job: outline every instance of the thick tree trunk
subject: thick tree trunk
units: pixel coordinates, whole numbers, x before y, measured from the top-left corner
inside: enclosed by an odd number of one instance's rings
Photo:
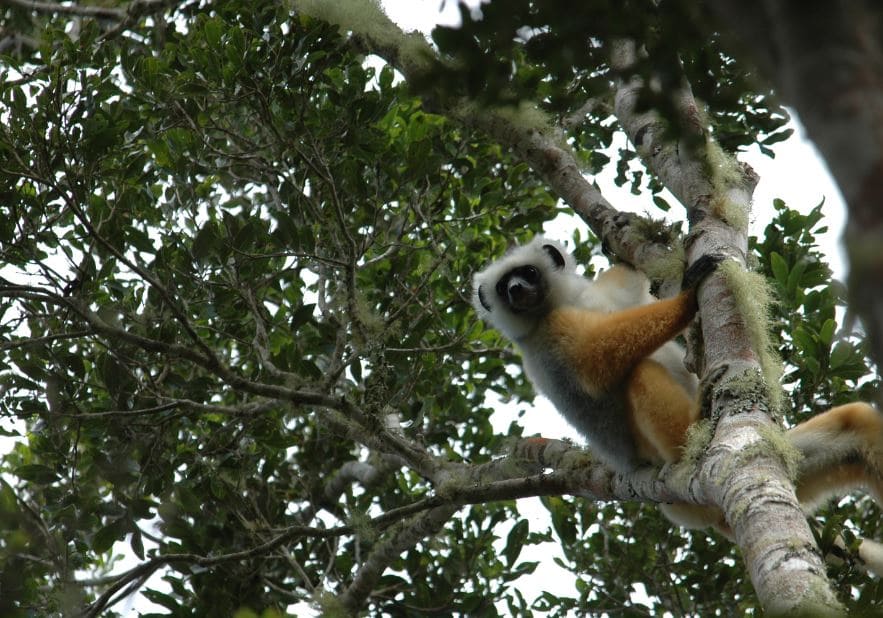
[[[752,57],[786,103],[795,109],[836,180],[848,206],[849,218],[845,234],[845,241],[850,261],[850,290],[852,306],[862,318],[876,363],[883,366],[883,269],[883,37],[883,7],[876,1],[814,1],[716,0],[712,5],[721,19],[721,31],[730,34],[733,44]]]

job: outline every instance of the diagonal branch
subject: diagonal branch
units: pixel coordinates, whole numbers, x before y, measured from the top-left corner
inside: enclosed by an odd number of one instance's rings
[[[0,0],[0,4],[6,4],[37,12],[69,15],[83,17],[119,20],[124,19],[129,11],[124,9],[91,5],[71,4],[33,0]],[[163,3],[158,0],[136,0],[132,4],[150,5]]]
[[[814,539],[795,495],[793,483],[781,455],[769,447],[760,455],[752,454],[775,424],[771,417],[771,393],[778,388],[778,374],[761,341],[752,332],[765,332],[766,323],[750,324],[751,312],[741,306],[735,290],[746,287],[747,226],[751,198],[758,176],[726,154],[700,124],[700,115],[687,80],[672,95],[686,134],[674,142],[656,111],[637,113],[637,101],[645,82],[635,74],[617,84],[615,113],[645,163],[686,206],[691,225],[686,244],[687,263],[692,263],[702,254],[721,253],[733,258],[700,287],[699,300],[703,341],[701,374],[706,375],[712,418],[717,420],[714,436],[699,466],[695,487],[707,489],[708,503],[720,506],[735,534],[763,607],[777,613],[818,604],[829,609],[839,607],[824,571]],[[622,74],[628,76],[637,60],[637,43],[622,39],[611,44],[611,64]],[[754,517],[748,505],[765,504],[764,517]],[[790,568],[768,568],[788,562]],[[741,465],[750,458],[751,466]],[[750,302],[764,302],[754,297]]]
[[[535,106],[524,103],[519,110],[503,109],[479,109],[466,100],[438,102],[426,91],[426,106],[457,120],[465,125],[482,130],[512,149],[572,208],[618,257],[640,268],[670,254],[669,247],[651,242],[638,226],[631,225],[637,218],[633,215],[623,215],[608,202],[597,187],[585,177],[575,156],[558,129],[552,126]],[[355,22],[339,3],[324,3],[317,0],[296,0],[295,5],[300,11],[339,25],[353,32],[353,44],[362,52],[376,54],[400,71],[411,84],[432,84],[434,80],[428,79],[438,55],[418,33],[406,34],[376,6],[370,18]]]
[[[349,613],[356,614],[375,587],[384,570],[404,551],[415,546],[419,541],[440,531],[453,514],[458,510],[459,506],[440,506],[399,525],[382,541],[374,547],[368,558],[358,571],[352,582],[337,599]]]

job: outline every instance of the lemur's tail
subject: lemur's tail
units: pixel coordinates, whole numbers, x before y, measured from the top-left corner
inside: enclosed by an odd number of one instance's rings
[[[787,431],[788,440],[804,455],[798,470],[797,495],[806,512],[813,512],[825,499],[859,487],[865,488],[883,509],[883,414],[866,403],[852,403],[833,408]],[[864,538],[859,546],[857,559],[866,571],[883,578],[883,544]],[[834,543],[841,552],[847,551],[841,537]],[[827,556],[835,563],[842,556]]]
[[[883,414],[868,404],[858,402],[835,407],[787,431],[788,440],[804,455],[799,467],[797,483],[797,496],[807,511],[811,512],[827,498],[858,487],[865,487],[883,509]]]

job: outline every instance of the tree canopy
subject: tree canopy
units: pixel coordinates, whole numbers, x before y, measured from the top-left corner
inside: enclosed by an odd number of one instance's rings
[[[742,167],[737,179],[732,156],[757,143],[765,152],[788,135],[786,112],[748,64],[737,62],[703,11],[687,2],[494,2],[482,6],[480,14],[464,8],[462,28],[436,28],[431,46],[421,34],[404,35],[369,3],[135,0],[94,4],[11,0],[0,11],[0,429],[12,445],[0,460],[0,615],[122,615],[122,600],[137,592],[170,616],[284,615],[305,602],[330,615],[758,613],[762,607],[740,553],[728,540],[672,527],[651,504],[654,496],[625,491],[587,462],[579,444],[528,439],[514,421],[504,435],[489,418],[498,400],[528,411],[535,394],[518,369],[517,354],[475,318],[470,303],[472,273],[515,242],[541,232],[544,222],[575,211],[594,233],[587,236],[575,229],[568,240],[583,264],[603,251],[654,273],[664,293],[681,273],[652,271],[659,256],[681,255],[679,230],[687,230],[683,207],[660,194],[664,186],[692,213],[711,203],[713,213],[744,237],[746,223],[710,195],[742,188],[751,201],[752,172]],[[824,226],[823,206],[782,204],[760,238],[745,238],[745,259],[768,279],[778,301],[770,309],[769,334],[785,365],[783,413],[790,424],[841,402],[873,399],[880,385],[854,323],[842,326],[838,310],[846,305],[846,287],[834,280],[814,237]],[[869,499],[848,500],[812,519],[822,553],[835,553],[842,562],[828,571],[838,602],[867,612],[883,603],[883,584],[865,574],[852,552],[856,535],[883,537],[879,509]],[[520,584],[539,564],[522,558],[524,547],[555,541],[575,582],[572,596],[531,595]],[[685,226],[627,220],[627,226],[590,177],[612,165],[618,182],[646,195],[647,208]],[[517,497],[541,495],[549,526],[535,527]],[[681,154],[676,171],[650,160],[673,151]],[[608,149],[616,132],[626,132],[633,146]],[[623,41],[640,41],[643,52],[629,55]]]

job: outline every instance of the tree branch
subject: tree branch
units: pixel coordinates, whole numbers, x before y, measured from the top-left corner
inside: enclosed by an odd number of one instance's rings
[[[129,11],[123,9],[90,5],[70,4],[62,4],[54,2],[46,2],[34,0],[0,0],[1,3],[26,9],[32,11],[102,19],[120,20],[125,18]],[[151,5],[161,3],[156,0],[135,0],[132,4]]]
[[[689,132],[676,143],[667,138],[662,121],[655,112],[636,113],[637,94],[645,86],[640,76],[633,76],[617,85],[616,114],[645,163],[685,205],[692,225],[686,242],[687,264],[705,254],[722,253],[733,258],[740,267],[720,268],[699,289],[703,361],[700,374],[714,377],[706,384],[714,420],[718,418],[715,434],[700,465],[692,487],[706,490],[706,503],[720,505],[741,549],[755,588],[764,608],[774,613],[819,607],[840,608],[828,581],[814,539],[794,492],[794,485],[776,448],[764,448],[762,454],[753,451],[766,442],[763,432],[775,427],[770,415],[769,388],[779,388],[778,384],[753,389],[750,384],[763,384],[761,357],[766,351],[757,349],[744,311],[739,306],[732,281],[743,278],[747,253],[747,226],[751,197],[758,178],[750,169],[727,157],[699,123],[699,114],[687,81],[672,95],[681,114],[679,125]],[[626,76],[636,61],[636,43],[625,40],[613,44],[611,64]],[[790,568],[774,568],[787,562]],[[765,329],[765,323],[753,327]]]
[[[338,598],[340,602],[350,613],[355,614],[373,590],[386,567],[404,551],[415,546],[419,541],[438,532],[459,508],[455,506],[443,506],[435,508],[400,525],[386,538],[375,546],[368,558],[357,573],[352,582]]]

